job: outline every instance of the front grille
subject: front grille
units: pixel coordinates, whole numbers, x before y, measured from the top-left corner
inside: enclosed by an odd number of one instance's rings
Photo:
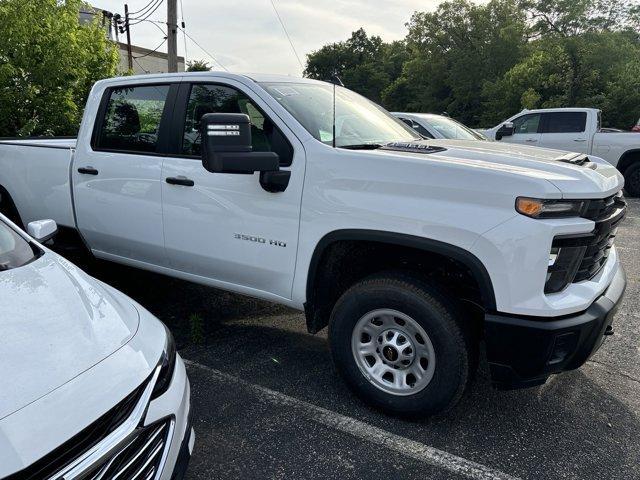
[[[620,193],[603,199],[590,200],[582,216],[595,222],[594,230],[587,235],[582,234],[556,237],[552,245],[552,251],[557,253],[556,261],[549,269],[547,281],[545,287],[545,293],[552,293],[559,292],[570,283],[576,283],[594,278],[605,265],[614,242],[618,227],[626,212],[626,203]]]
[[[158,477],[161,469],[161,464],[171,425],[171,420],[164,420],[138,429],[122,447],[101,464],[97,466],[83,478],[94,480],[113,480],[118,479],[129,480],[151,480]]]
[[[585,251],[573,281],[573,283],[591,279],[600,272],[606,262],[612,246],[613,246],[618,227],[624,217],[626,210],[626,205],[622,197],[610,198],[595,202],[600,204],[594,209],[596,225],[590,236],[585,238]]]
[[[3,480],[39,480],[52,477],[83,454],[103,440],[120,426],[132,413],[140,399],[146,386],[145,382],[100,418],[63,444],[27,468],[8,477]]]

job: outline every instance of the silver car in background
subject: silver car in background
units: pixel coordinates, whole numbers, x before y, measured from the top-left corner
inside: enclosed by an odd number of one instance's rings
[[[441,139],[468,140],[476,140],[489,141],[489,139],[484,135],[445,115],[425,113],[392,112],[392,114],[426,138]]]

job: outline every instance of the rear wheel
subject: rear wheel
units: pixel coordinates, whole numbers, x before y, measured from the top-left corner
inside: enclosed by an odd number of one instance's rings
[[[465,330],[460,324],[461,314],[454,301],[431,285],[417,278],[400,274],[387,274],[368,278],[351,287],[335,304],[330,323],[330,340],[333,358],[339,372],[353,390],[368,403],[392,413],[410,415],[428,415],[440,413],[453,406],[461,397],[475,361],[475,351]]]
[[[627,167],[624,174],[625,182],[625,190],[628,195],[632,197],[640,197],[640,162],[636,161],[636,162]]]

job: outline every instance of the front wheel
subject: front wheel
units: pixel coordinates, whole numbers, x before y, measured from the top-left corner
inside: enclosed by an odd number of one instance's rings
[[[395,414],[416,415],[433,415],[449,409],[461,398],[474,363],[474,350],[463,325],[460,311],[453,300],[439,292],[436,288],[413,277],[400,274],[388,274],[368,278],[351,287],[337,302],[332,312],[329,335],[333,359],[338,371],[352,389],[367,403]]]
[[[633,197],[640,197],[640,162],[636,161],[626,169],[624,174],[625,182],[625,190],[628,196]]]

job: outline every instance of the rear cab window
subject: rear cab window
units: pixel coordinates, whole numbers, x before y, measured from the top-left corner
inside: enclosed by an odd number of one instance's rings
[[[585,131],[586,128],[587,112],[552,112],[543,114],[543,129],[542,133],[581,133]]]
[[[158,152],[160,124],[165,113],[170,86],[171,85],[147,85],[118,87],[107,90],[106,103],[103,107],[103,113],[94,136],[93,146],[95,150],[122,151],[127,152],[154,153]]]

